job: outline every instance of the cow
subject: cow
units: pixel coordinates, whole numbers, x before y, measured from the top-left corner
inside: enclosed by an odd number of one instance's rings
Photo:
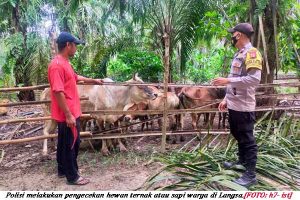
[[[141,86],[131,85],[127,86],[107,85],[77,85],[78,91],[80,97],[86,96],[90,99],[81,102],[82,110],[84,112],[92,111],[97,110],[117,110],[122,111],[126,105],[134,103],[146,102],[148,100],[154,100],[157,96],[153,91],[146,86]],[[100,127],[104,127],[105,124],[113,124],[118,121],[121,115],[104,115],[100,113],[92,114],[92,118],[96,119],[97,123]],[[53,128],[57,126],[51,120],[49,125],[45,124],[44,131],[45,135],[49,134]],[[139,78],[137,74],[134,74],[132,79],[125,82],[130,83],[143,83],[143,81]],[[109,153],[105,139],[102,143],[101,153],[104,155],[108,155]],[[118,140],[120,147],[120,151],[126,151],[126,147],[122,144],[121,140]],[[47,154],[47,141],[44,142],[43,155]],[[114,82],[110,79],[106,78],[103,82]]]
[[[186,87],[184,87],[179,95],[180,102],[182,107],[186,109],[190,109],[195,108],[195,109],[203,107],[204,109],[211,108],[216,108],[218,107],[218,103],[213,104],[213,101],[219,99],[223,99],[225,95],[225,89],[208,88]],[[207,112],[204,116],[204,123],[205,127],[213,125],[213,121],[215,116],[215,112],[210,115]],[[191,113],[193,129],[197,129],[197,123],[200,117],[201,113],[195,114],[197,113]],[[212,104],[213,105],[205,106],[208,105],[208,104]]]
[[[7,115],[8,111],[8,107],[0,107],[0,116],[2,116]],[[2,99],[1,101],[0,99],[0,104],[6,104],[10,102],[8,99]]]
[[[160,92],[159,94],[158,92],[158,96],[155,100],[149,101],[148,102],[148,106],[149,110],[163,110],[164,108],[164,93]],[[167,92],[167,104],[166,109],[171,110],[178,109],[179,107],[179,99],[175,93],[171,92]],[[171,115],[167,118],[169,118],[169,127],[170,131],[171,129],[173,130],[177,128],[175,120],[173,115]],[[160,129],[161,127],[161,119],[159,119],[158,122]],[[154,129],[154,125],[152,120],[151,127],[152,131]],[[158,89],[154,87],[150,87],[155,91],[159,90]]]
[[[128,115],[124,115],[124,117],[122,119],[123,122],[127,125],[134,120],[138,120],[142,122],[149,119],[147,114],[143,115],[139,114],[140,115],[130,114],[126,114]],[[147,110],[148,108],[148,103],[140,102],[142,103],[127,105],[126,105],[125,109],[124,107],[124,111],[140,111]],[[148,131],[148,122],[144,122],[146,123],[142,123],[141,130],[142,131],[144,131],[144,128],[146,124],[146,128]],[[131,131],[133,131],[132,125],[131,127]],[[128,130],[126,127],[125,131],[127,132]]]
[[[158,94],[156,99],[152,100],[148,100],[147,104],[130,105],[132,106],[127,109],[130,110],[148,110],[146,109],[153,110],[163,110],[164,108],[164,97],[163,99],[164,94],[161,90],[153,86],[149,86],[154,92]],[[166,109],[171,110],[178,109],[179,107],[179,99],[175,93],[171,92],[167,92],[167,105]],[[161,117],[163,115],[149,115],[149,117],[145,115],[127,115],[123,118],[128,122],[136,118],[140,118],[140,120],[145,120],[149,118],[152,117],[160,116]],[[169,130],[176,130],[177,128],[177,123],[176,123],[173,115],[169,115],[168,117],[169,121]],[[158,124],[160,129],[162,124],[162,119],[158,119]],[[154,128],[154,121],[151,121],[151,129],[153,132]],[[143,132],[143,127],[144,125],[142,123],[142,130]],[[148,130],[148,125],[147,128]]]

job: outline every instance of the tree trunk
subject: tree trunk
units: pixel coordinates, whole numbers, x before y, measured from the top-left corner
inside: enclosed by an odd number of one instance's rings
[[[164,60],[163,58],[164,66],[164,102],[163,117],[162,136],[162,144],[161,149],[163,153],[165,151],[166,139],[167,119],[167,114],[168,116],[167,109],[167,99],[168,83],[170,79],[169,74],[170,76],[170,34],[171,30],[170,25],[170,19],[168,18],[166,22],[165,20],[165,28],[163,36],[164,46]]]
[[[66,14],[63,20],[63,31],[70,32],[71,31],[69,25],[68,24],[68,20],[66,16],[69,16]],[[69,3],[69,0],[64,0],[64,4],[65,8],[67,8]]]
[[[267,49],[267,60],[269,67],[269,74],[267,73],[267,69],[265,65],[266,64],[266,60],[264,60],[264,64],[262,72],[261,83],[273,83],[274,77],[274,73],[276,69],[277,64],[276,57],[275,41],[274,26],[278,26],[278,24],[273,20],[274,18],[272,11],[276,12],[278,4],[274,6],[274,1],[270,1],[266,7],[261,13],[262,17],[263,26]],[[254,0],[250,0],[251,9],[250,10],[250,15],[252,16],[253,26],[255,30],[254,37],[253,35],[252,42],[254,44],[260,44],[262,43],[258,40],[263,37],[259,37],[260,32],[258,20],[255,20],[253,16],[255,16],[255,12],[257,8],[256,1]],[[276,99],[274,98],[264,98],[266,99],[261,99],[257,101],[257,106],[268,105],[275,105],[276,103]],[[256,91],[263,92],[266,94],[271,94],[275,92],[273,88],[260,88]]]
[[[16,83],[16,85],[22,84],[25,86],[29,86],[31,85],[30,80],[30,74],[29,70],[26,69],[26,62],[25,64],[27,49],[27,25],[25,24],[21,25],[20,20],[22,15],[21,14],[22,10],[20,10],[20,3],[18,0],[15,7],[13,7],[12,16],[12,20],[14,28],[14,33],[21,33],[23,37],[23,42],[22,47],[23,45],[22,53],[18,58],[16,61],[14,68],[14,72]],[[35,96],[33,90],[30,90],[26,91],[20,91],[17,95],[20,101],[33,101],[35,100]]]

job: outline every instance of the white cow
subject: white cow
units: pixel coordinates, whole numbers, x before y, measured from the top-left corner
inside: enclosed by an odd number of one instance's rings
[[[154,99],[158,96],[153,91],[153,90],[146,86],[133,86],[135,85],[128,86],[106,85],[79,85],[77,86],[80,97],[84,96],[89,97],[89,100],[83,101],[81,102],[82,112],[90,111],[95,110],[124,110],[125,106],[129,104],[136,103],[145,102],[148,100]],[[96,113],[91,116],[96,119],[99,125],[108,124],[112,124],[116,122],[120,117],[120,115],[104,115],[100,113]],[[51,120],[45,122],[44,135],[55,132],[56,125],[55,121]],[[127,81],[127,83],[143,83],[143,81],[135,74],[131,80]],[[108,155],[109,153],[107,146],[106,141],[103,141],[101,151],[103,155]],[[45,89],[41,96],[42,100],[49,99],[50,95],[50,89]],[[47,153],[47,140],[44,141],[43,154],[46,155]],[[127,150],[120,140],[118,140],[120,147],[121,152]],[[114,82],[110,79],[106,78],[103,82]],[[49,105],[46,109],[46,114],[50,114],[49,111]]]

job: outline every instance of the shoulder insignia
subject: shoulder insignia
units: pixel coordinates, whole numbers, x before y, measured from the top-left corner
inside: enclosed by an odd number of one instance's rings
[[[249,50],[250,58],[254,59],[252,58],[256,58],[257,54],[256,56],[256,51],[255,50],[251,50],[250,52]]]
[[[246,69],[248,70],[250,68],[256,68],[261,70],[262,68],[262,57],[259,51],[255,48],[252,48],[248,50],[245,63],[246,65]]]

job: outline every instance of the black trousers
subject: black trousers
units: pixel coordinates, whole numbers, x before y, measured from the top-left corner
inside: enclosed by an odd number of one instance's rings
[[[236,111],[229,109],[229,117],[230,131],[231,133],[237,141],[238,143],[238,153],[239,159],[245,166],[247,170],[255,170],[255,168],[257,160],[257,154],[258,148],[255,139],[253,131],[254,130],[255,118],[255,113],[253,112],[242,112]]]
[[[78,117],[76,120],[76,125],[78,136],[73,147],[74,148],[71,148],[73,143],[73,135],[72,130],[68,127],[67,126],[66,122],[58,122],[58,133],[57,152],[58,175],[65,175],[67,179],[67,181],[72,182],[76,181],[79,177],[78,172],[78,168],[77,159],[80,143],[80,122]]]

